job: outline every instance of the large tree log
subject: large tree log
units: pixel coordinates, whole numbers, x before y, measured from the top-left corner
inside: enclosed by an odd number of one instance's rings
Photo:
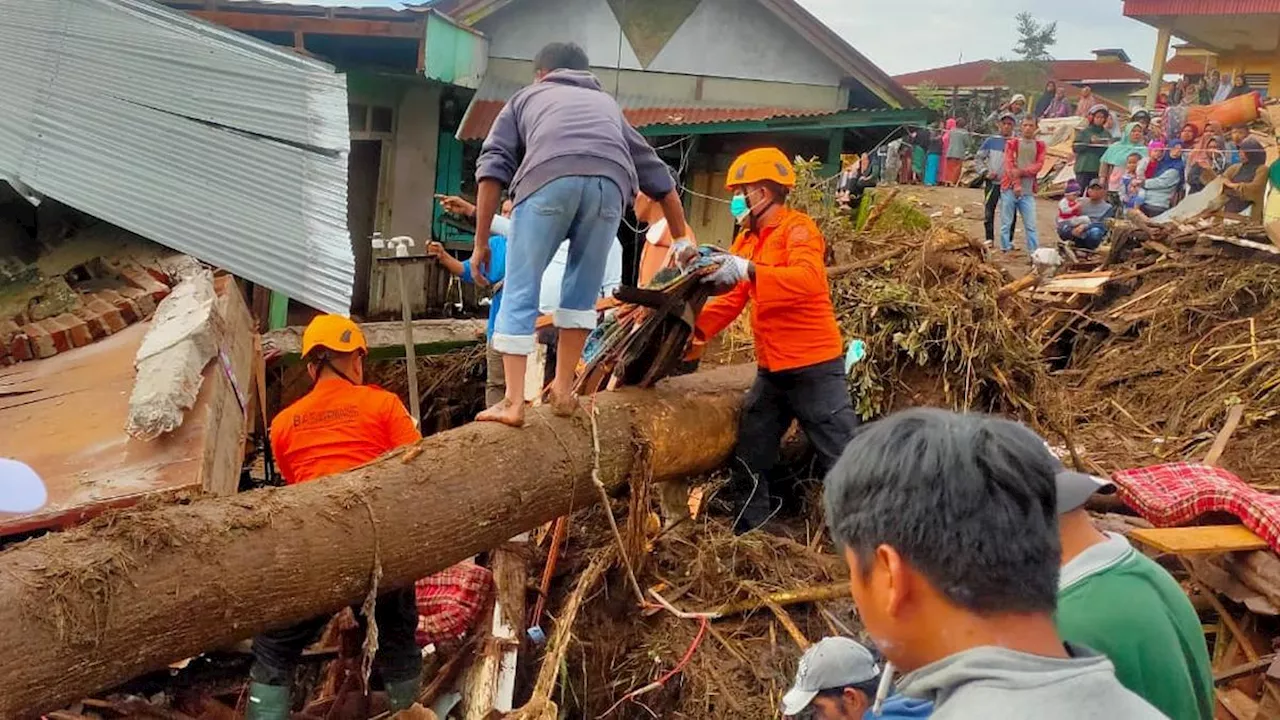
[[[514,430],[490,424],[473,424],[426,439],[420,447],[351,472],[292,487],[121,513],[64,533],[46,535],[0,554],[0,716],[28,718],[205,650],[358,603],[367,595],[374,565],[381,565],[380,591],[403,586],[555,518],[600,501],[592,481],[593,435],[586,416],[563,420],[536,410],[527,429]],[[645,477],[640,446],[646,446],[654,482],[710,471],[725,462],[736,437],[737,415],[754,368],[734,367],[670,380],[651,391],[626,390],[597,396],[601,479],[613,491],[633,476]]]

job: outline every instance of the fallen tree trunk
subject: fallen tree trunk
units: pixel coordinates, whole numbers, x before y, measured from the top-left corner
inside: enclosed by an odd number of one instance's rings
[[[381,566],[380,592],[409,584],[541,524],[600,501],[591,479],[594,461],[592,429],[586,416],[563,420],[535,410],[530,426],[518,431],[491,424],[473,424],[425,439],[417,448],[350,472],[301,485],[116,514],[64,533],[46,535],[0,554],[0,655],[0,718],[32,717],[202,651],[360,602],[368,592],[373,567]],[[655,482],[712,471],[726,460],[736,437],[737,414],[755,368],[733,367],[670,380],[649,391],[626,390],[597,396],[600,478],[611,491],[648,472],[639,459],[648,456]]]

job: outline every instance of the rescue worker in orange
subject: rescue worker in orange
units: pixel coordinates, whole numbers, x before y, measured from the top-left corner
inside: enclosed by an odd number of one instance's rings
[[[770,494],[769,476],[777,461],[781,442],[793,419],[798,421],[818,454],[820,478],[839,458],[858,423],[846,384],[843,345],[832,304],[824,261],[825,240],[812,218],[785,205],[796,182],[794,166],[777,148],[760,148],[741,155],[730,167],[726,187],[733,193],[732,212],[741,229],[729,252],[712,257],[720,261],[719,268],[705,278],[720,294],[708,302],[695,323],[694,351],[728,326],[750,302],[758,374],[745,402],[728,492],[738,534],[758,528],[776,513],[779,504]]]
[[[396,395],[375,387],[363,385],[364,361],[369,348],[359,327],[346,317],[327,315],[316,317],[304,331],[302,352],[314,385],[310,392],[277,415],[270,426],[271,447],[282,477],[292,485],[349,470],[422,438],[413,420]],[[254,659],[246,718],[250,720],[287,720],[290,715],[290,686],[304,649],[316,640],[329,618],[324,615],[292,627],[268,631],[253,640]],[[380,638],[376,661],[393,711],[408,709],[416,700],[421,682],[422,659],[415,639],[418,617],[413,587],[380,594],[374,612]]]

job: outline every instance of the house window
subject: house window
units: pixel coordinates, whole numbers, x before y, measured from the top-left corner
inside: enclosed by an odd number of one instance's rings
[[[1247,84],[1254,89],[1261,92],[1264,98],[1267,96],[1267,92],[1271,82],[1271,73],[1245,73],[1243,76]]]
[[[374,106],[356,103],[352,103],[348,105],[349,119],[349,128],[353,139],[388,138],[394,133],[394,109],[386,106]]]

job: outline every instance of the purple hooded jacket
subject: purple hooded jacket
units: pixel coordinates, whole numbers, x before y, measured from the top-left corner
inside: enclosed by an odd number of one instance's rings
[[[494,179],[511,188],[514,203],[518,203],[549,182],[566,176],[599,176],[608,178],[616,184],[628,204],[638,189],[653,198],[662,198],[676,187],[669,170],[645,139],[628,123],[615,100],[602,89],[597,78],[587,71],[557,70],[546,75],[542,81],[519,90],[503,108],[484,143],[477,163],[476,180]]]

